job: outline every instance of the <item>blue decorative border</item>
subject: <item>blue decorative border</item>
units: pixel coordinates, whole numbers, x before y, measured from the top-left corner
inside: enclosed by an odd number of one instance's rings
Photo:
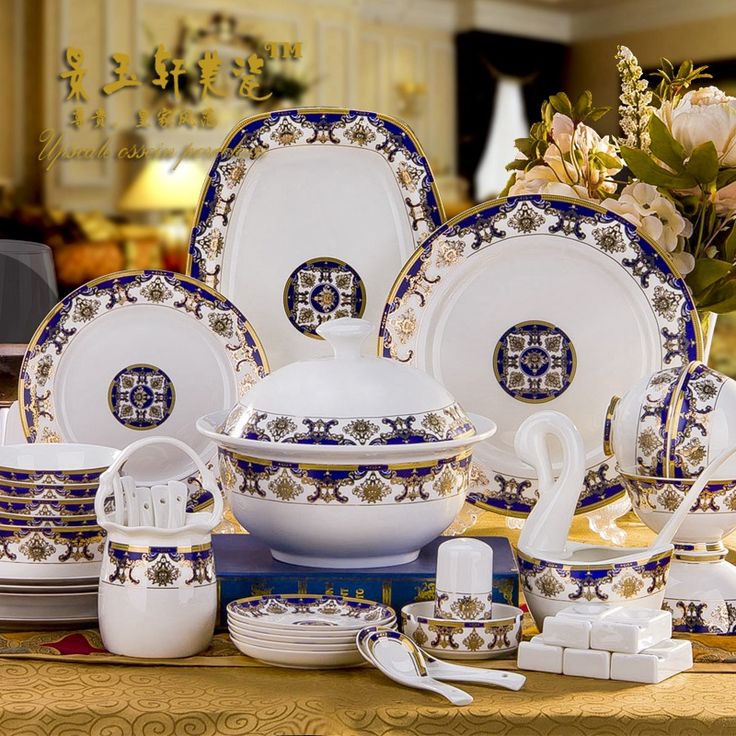
[[[643,290],[649,287],[651,278],[656,274],[672,289],[680,293],[682,300],[677,312],[670,322],[682,322],[680,331],[665,326],[661,328],[663,364],[685,364],[702,356],[702,336],[693,300],[683,278],[679,276],[665,254],[638,232],[634,225],[618,215],[589,203],[571,199],[534,195],[524,195],[485,203],[446,222],[430,235],[411,257],[394,283],[383,313],[379,335],[379,355],[414,364],[416,356],[413,350],[407,349],[399,356],[399,345],[389,330],[389,320],[403,307],[402,300],[414,295],[423,309],[433,286],[442,278],[426,276],[437,240],[473,236],[469,248],[474,252],[507,238],[509,225],[515,235],[542,232],[565,235],[579,241],[582,246],[604,249],[586,238],[581,226],[589,224],[600,225],[620,225],[637,254],[635,258],[622,258],[621,263]],[[469,493],[468,500],[482,508],[514,516],[527,517],[534,505],[517,495],[522,491],[531,489],[534,481],[496,474],[488,481],[497,483],[500,490],[496,495],[477,492]],[[621,497],[625,492],[620,477],[608,475],[613,471],[605,460],[598,468],[589,469],[576,513],[587,512]],[[539,215],[550,215],[556,218],[546,231],[539,228],[548,221]],[[416,332],[419,320],[414,314],[406,329]],[[456,259],[462,260],[465,256],[455,252]]]
[[[299,127],[304,136],[304,143],[293,141],[284,145],[323,145],[362,146],[381,155],[391,164],[400,150],[413,165],[423,170],[423,180],[417,190],[419,198],[415,203],[410,195],[403,198],[413,232],[426,236],[444,221],[444,212],[427,158],[412,132],[395,119],[374,112],[331,108],[295,108],[247,118],[236,127],[216,156],[201,196],[190,240],[189,255],[186,272],[193,277],[217,287],[220,276],[220,264],[207,269],[207,258],[198,244],[197,240],[208,233],[215,218],[220,218],[225,229],[236,196],[234,192],[223,198],[224,175],[223,167],[240,157],[248,161],[253,160],[267,151],[279,148],[280,144],[265,141],[263,136],[284,121]],[[353,143],[335,138],[336,131],[357,122],[364,122],[385,134],[385,140],[369,147],[362,143]],[[239,187],[245,175],[242,170],[231,186]],[[418,237],[417,245],[424,237]]]

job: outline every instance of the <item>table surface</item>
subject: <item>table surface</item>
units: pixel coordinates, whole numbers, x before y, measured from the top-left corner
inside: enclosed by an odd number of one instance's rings
[[[62,736],[90,733],[104,736],[184,734],[188,736],[243,734],[378,734],[382,736],[459,734],[463,736],[516,734],[565,736],[625,734],[647,736],[682,734],[736,734],[736,663],[698,663],[694,669],[654,686],[528,672],[526,686],[519,692],[462,684],[474,696],[473,704],[457,709],[438,696],[397,685],[370,667],[330,671],[303,671],[267,667],[242,656],[234,663],[216,659],[189,664],[118,664],[86,662],[82,656],[70,661],[62,656],[48,656],[42,659],[0,657],[0,734]],[[480,534],[507,533],[514,541],[519,532],[507,530],[501,517],[485,513],[473,532]],[[637,543],[649,534],[636,521],[626,523],[630,543]],[[579,538],[590,538],[581,519],[573,525]],[[513,660],[480,665],[516,669]],[[735,537],[729,546],[736,548]]]

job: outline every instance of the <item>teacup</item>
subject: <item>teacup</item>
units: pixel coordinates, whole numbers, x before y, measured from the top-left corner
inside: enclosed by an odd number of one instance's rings
[[[685,366],[660,371],[637,383],[621,398],[615,397],[611,400],[604,428],[604,448],[607,454],[614,454],[619,465],[641,476],[667,478],[696,478],[712,460],[736,442],[736,382],[696,360]],[[736,458],[723,467],[722,477],[736,477]]]

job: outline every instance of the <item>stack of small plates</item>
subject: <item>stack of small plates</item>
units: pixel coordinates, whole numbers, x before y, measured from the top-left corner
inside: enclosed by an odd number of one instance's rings
[[[335,596],[295,595],[273,595],[244,598],[231,602],[227,608],[229,634],[234,644],[242,653],[275,666],[306,669],[320,669],[356,666],[365,662],[356,645],[356,634],[365,626],[386,626],[394,628],[396,624],[396,614],[390,607],[368,600]]]
[[[32,630],[50,628],[75,628],[97,620],[98,587],[98,578],[89,578],[51,580],[16,580],[0,579],[0,626],[5,630]]]

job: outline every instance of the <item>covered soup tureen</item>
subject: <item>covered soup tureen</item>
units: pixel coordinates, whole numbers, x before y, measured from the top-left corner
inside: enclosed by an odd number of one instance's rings
[[[229,413],[219,412],[199,419],[198,429],[218,444],[221,480],[230,494],[234,515],[254,535],[268,543],[276,560],[310,566],[361,567],[394,565],[413,561],[421,548],[450,524],[466,499],[473,445],[490,437],[496,429],[494,423],[482,417],[466,415],[450,394],[428,374],[388,359],[361,356],[360,347],[372,330],[365,320],[344,318],[324,323],[317,332],[333,346],[334,357],[294,363],[276,371],[255,386]]]

